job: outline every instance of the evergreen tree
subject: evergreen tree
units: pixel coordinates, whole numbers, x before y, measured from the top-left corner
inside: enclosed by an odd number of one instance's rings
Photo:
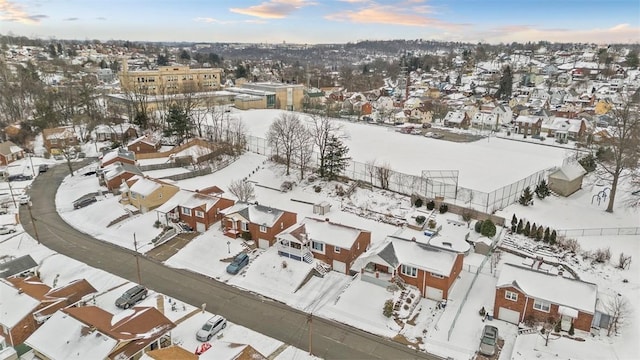
[[[165,66],[169,65],[169,59],[167,55],[159,54],[156,60],[157,65],[160,66]]]
[[[528,220],[522,232],[523,235],[528,236],[530,235],[530,232],[531,226]]]
[[[248,76],[248,72],[246,68],[241,64],[238,64],[235,69],[234,74],[236,79],[241,78],[245,78]]]
[[[481,234],[484,236],[491,238],[496,235],[496,228],[492,221],[488,219],[484,221],[483,220],[481,227]]]
[[[189,53],[184,49],[183,49],[180,55],[180,59],[183,60],[187,61],[191,60],[191,57]]]
[[[626,65],[631,68],[637,68],[640,62],[639,60],[638,51],[636,50],[631,50],[627,55],[625,59]]]
[[[534,222],[531,227],[530,230],[530,234],[528,235],[532,238],[534,238],[536,233],[537,233],[537,227],[535,222]]]
[[[517,235],[518,234],[522,234],[523,232],[524,224],[522,219],[521,218],[518,222],[516,230]]]
[[[533,196],[530,187],[526,187],[523,192],[520,198],[519,199],[519,203],[524,206],[528,206],[532,202]]]
[[[347,166],[350,159],[347,155],[349,150],[347,146],[343,144],[339,138],[335,136],[331,136],[328,141],[327,145],[325,162],[324,163],[324,168],[322,172],[327,180],[335,180]]]
[[[138,126],[142,129],[147,129],[148,127],[149,119],[147,115],[143,112],[136,112],[135,117],[134,115],[133,123]]]
[[[169,110],[166,120],[166,127],[164,131],[164,136],[172,137],[170,136],[176,137],[176,142],[179,146],[188,136],[190,131],[190,123],[189,118],[186,112],[182,109],[176,106],[172,106]]]
[[[511,230],[512,232],[516,232],[518,221],[518,220],[515,214],[513,214],[513,216],[511,220]]]
[[[462,84],[461,80],[461,76],[459,73],[456,79],[456,86],[461,86]]]
[[[540,199],[543,199],[550,195],[550,191],[545,180],[543,178],[540,183],[536,186],[535,192],[536,196]]]
[[[557,235],[555,230],[553,230],[550,235],[549,241],[550,245],[555,245],[556,243],[556,237]]]
[[[100,63],[99,64],[100,68],[103,69],[107,68],[108,66],[107,61],[106,63],[105,59],[101,59]]]
[[[539,226],[536,232],[535,236],[535,240],[538,241],[542,240],[544,231],[542,224],[541,226]]]
[[[510,66],[507,65],[503,70],[502,75],[499,81],[499,87],[496,93],[495,92],[495,97],[499,99],[508,100],[512,97],[512,89],[513,77],[512,72]]]
[[[548,227],[544,230],[543,240],[545,243],[549,243],[550,239],[550,231]]]

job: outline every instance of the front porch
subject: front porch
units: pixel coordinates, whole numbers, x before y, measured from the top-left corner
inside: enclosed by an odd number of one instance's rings
[[[394,282],[394,275],[393,271],[390,272],[388,266],[377,264],[372,262],[368,262],[366,266],[361,269],[361,280],[367,282],[383,287],[387,287]]]
[[[299,261],[303,261],[309,263],[309,264],[313,263],[314,258],[312,253],[307,246],[302,244],[298,242],[289,241],[285,239],[279,239],[277,243],[278,255]]]

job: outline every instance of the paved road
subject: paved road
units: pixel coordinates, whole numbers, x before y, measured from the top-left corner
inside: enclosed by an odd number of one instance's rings
[[[266,299],[259,295],[241,290],[193,272],[166,267],[161,263],[143,256],[140,261],[142,283],[156,291],[196,306],[206,303],[208,311],[224,315],[232,322],[249,328],[299,348],[307,350],[309,345],[307,314],[278,302]],[[40,241],[49,248],[87,264],[135,282],[137,278],[134,252],[94,238],[76,230],[64,222],[55,210],[55,194],[59,185],[69,169],[61,165],[53,167],[47,172],[40,175],[33,183],[30,193],[32,200],[32,211]],[[312,327],[312,350],[314,355],[330,359],[438,359],[394,342],[339,323],[313,316]],[[35,237],[34,229],[26,205],[20,208],[20,217],[26,231]],[[75,164],[77,168],[86,163]]]

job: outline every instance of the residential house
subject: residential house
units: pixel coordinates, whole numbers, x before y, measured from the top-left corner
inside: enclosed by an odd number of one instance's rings
[[[349,274],[354,261],[370,246],[372,232],[337,223],[330,222],[328,218],[324,220],[306,217],[301,222],[290,227],[277,235],[278,253],[282,256],[311,263],[314,258],[331,265],[332,269],[341,273]]]
[[[99,175],[99,184],[107,187],[111,192],[119,192],[121,186],[128,180],[135,176],[143,176],[143,173],[134,165],[118,162],[107,166],[103,170]]]
[[[99,141],[126,142],[130,139],[134,139],[138,137],[137,132],[134,126],[125,122],[120,124],[110,125],[106,125],[102,124],[95,127],[94,131],[96,140]]]
[[[225,235],[234,238],[242,237],[248,239],[256,241],[260,248],[267,248],[274,245],[277,234],[293,225],[297,222],[297,214],[295,213],[257,204],[237,203],[233,206],[223,210],[224,216],[222,221],[223,231]]]
[[[590,331],[595,310],[598,291],[597,285],[590,283],[565,277],[561,274],[552,274],[539,271],[535,269],[511,264],[503,264],[496,286],[495,300],[493,313],[495,318],[516,324],[529,320],[540,320],[545,321],[549,318],[560,319],[562,329],[567,331],[573,323],[575,329]]]
[[[41,325],[42,321],[46,320],[49,314],[67,306],[72,306],[79,302],[83,297],[97,291],[85,280],[79,280],[63,286],[53,289],[43,283],[36,277],[25,278],[16,277],[6,280],[0,279],[0,291],[2,295],[0,303],[0,337],[7,339],[10,346],[16,346],[21,344]]]
[[[159,213],[163,215],[164,223],[168,224],[169,221],[186,223],[189,226],[199,232],[203,232],[209,229],[213,224],[222,219],[221,211],[234,205],[234,200],[225,198],[218,194],[210,194],[185,190],[180,190],[166,202],[155,210]]]
[[[7,278],[13,276],[21,276],[35,273],[38,265],[33,258],[29,255],[25,255],[20,257],[16,258],[0,263],[0,278]]]
[[[46,149],[49,153],[56,154],[61,152],[66,148],[71,146],[75,146],[79,144],[79,139],[74,130],[72,126],[66,126],[62,127],[52,128],[43,129],[43,137],[44,145]]]
[[[470,119],[466,112],[462,111],[449,111],[443,119],[443,124],[447,127],[453,127],[467,129],[470,125]]]
[[[24,150],[11,141],[5,141],[0,144],[0,166],[5,166],[11,163],[24,157]]]
[[[471,120],[471,125],[476,128],[491,130],[495,130],[499,127],[497,115],[489,112],[480,111],[475,113]]]
[[[431,123],[433,120],[433,112],[428,110],[424,104],[423,106],[417,107],[410,110],[405,110],[405,114],[411,122],[415,122],[424,124],[425,123]]]
[[[119,148],[110,151],[103,155],[100,161],[100,167],[103,168],[116,162],[129,164],[131,165],[135,165],[136,161],[135,153],[134,153],[123,148]]]
[[[145,213],[158,207],[165,203],[180,190],[178,186],[168,183],[168,182],[155,179],[141,177],[137,179],[132,179],[136,182],[130,185],[127,183],[128,190],[123,196],[122,201],[127,203],[137,208],[143,213]]]
[[[133,140],[127,144],[127,149],[135,153],[151,153],[158,152],[161,146],[160,140],[147,135],[144,135]]]
[[[585,119],[571,119],[560,117],[551,117],[542,121],[541,129],[541,133],[545,134],[549,137],[555,137],[557,142],[565,143],[569,140],[579,141],[584,140],[588,129],[587,122]]]
[[[536,135],[540,135],[542,124],[543,118],[539,116],[519,115],[515,120],[516,129],[515,127],[516,133],[520,134],[524,134],[525,138],[528,136]]]
[[[566,197],[581,189],[583,179],[587,171],[577,162],[570,162],[549,174],[548,181],[548,186],[550,190],[562,196]]]
[[[84,306],[64,309],[56,313],[24,342],[33,349],[34,354],[37,358],[54,360],[79,359],[103,359],[116,360],[139,359],[146,351],[172,346],[171,331],[176,325],[155,308],[149,307],[135,307],[120,314],[115,315],[95,306]]]
[[[414,238],[410,240],[389,235],[382,245],[363,258],[364,265],[361,271],[361,280],[387,287],[390,282],[400,282],[414,286],[419,289],[423,297],[438,300],[447,299],[449,291],[453,285],[462,269],[464,255],[461,253],[436,247],[418,242]]]

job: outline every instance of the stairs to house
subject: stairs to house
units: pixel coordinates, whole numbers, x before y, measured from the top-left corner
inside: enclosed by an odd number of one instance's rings
[[[307,263],[312,264],[314,259],[312,254],[309,252],[308,252],[303,255],[303,261]]]
[[[317,261],[314,268],[318,275],[318,276],[323,277],[324,277],[324,275],[330,271],[331,271],[331,267],[327,264],[321,261]]]
[[[528,334],[532,334],[537,333],[537,330],[532,328],[521,328],[523,329],[518,329],[518,335]]]

